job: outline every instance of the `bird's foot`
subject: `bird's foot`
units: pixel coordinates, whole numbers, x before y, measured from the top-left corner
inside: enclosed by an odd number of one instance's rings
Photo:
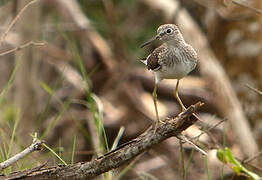
[[[164,121],[163,121],[159,119],[158,119],[156,123],[154,125],[154,134],[155,134],[158,128],[161,124],[164,124]]]
[[[181,107],[182,112],[185,112],[187,108],[183,105]]]

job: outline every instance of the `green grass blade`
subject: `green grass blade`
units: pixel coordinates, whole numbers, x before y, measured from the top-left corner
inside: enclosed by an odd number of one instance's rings
[[[61,31],[60,31],[63,37],[67,42],[69,46],[71,52],[73,56],[73,58],[76,62],[78,66],[84,81],[86,88],[86,98],[88,102],[88,107],[90,108],[93,118],[94,122],[96,126],[96,131],[97,135],[99,138],[99,144],[100,152],[104,152],[105,150],[104,146],[106,146],[106,149],[108,152],[109,148],[107,140],[107,136],[103,125],[102,118],[103,120],[103,113],[101,113],[99,103],[95,100],[100,98],[94,98],[95,96],[91,91],[91,90],[88,84],[89,80],[89,76],[86,71],[86,69],[77,47],[75,41],[69,38],[66,34]],[[98,112],[96,106],[96,104],[98,108]]]
[[[41,80],[40,85],[48,94],[53,95],[54,93],[54,91],[44,82],[42,81]]]
[[[2,149],[1,147],[1,152],[3,152],[2,157],[3,161],[7,159],[8,158],[6,158],[8,153],[7,150],[8,152],[7,147],[7,142],[6,144],[7,140],[7,137],[5,135],[7,134],[1,129],[0,128],[1,139],[2,147],[1,145]]]
[[[52,128],[53,128],[56,122],[61,116],[68,108],[71,102],[71,99],[70,99],[64,104],[63,105],[62,109],[55,117],[53,121],[52,119],[52,121],[45,130],[40,138],[41,139],[43,139],[51,129]]]
[[[223,147],[226,147],[226,130],[224,125],[223,132]],[[224,173],[225,163],[222,164],[221,180],[224,180]],[[225,157],[225,153],[223,150],[223,157]],[[223,162],[226,160],[223,158],[222,161]]]
[[[100,141],[100,146],[101,150],[104,150],[103,135],[104,137],[104,141],[106,146],[106,150],[109,151],[109,147],[105,130],[103,124],[103,114],[104,110],[103,105],[101,101],[95,94],[91,94],[91,96],[93,100],[96,104],[98,108],[98,113],[94,105],[94,103],[92,105],[93,113],[95,116],[94,120],[97,127],[98,134],[101,140]]]
[[[76,147],[76,136],[75,134],[73,141],[72,153],[71,158],[71,164],[74,164],[75,151]]]
[[[149,178],[153,180],[158,180],[156,177],[150,174],[145,172],[142,172],[139,174],[147,178],[148,179]]]
[[[20,114],[20,110],[17,111],[19,112],[17,112],[15,121],[14,128],[12,132],[11,140],[10,140],[7,156],[7,160],[9,158],[11,153],[14,140],[14,139],[16,132],[17,127],[19,122]]]
[[[44,148],[45,146],[54,156],[55,154],[55,158],[56,156],[64,165],[68,165],[56,152],[44,143],[43,146],[44,144]]]
[[[59,140],[58,144],[59,144],[58,148],[59,148],[58,154],[61,158],[62,155],[61,151],[62,153],[61,149],[62,151],[61,142],[61,138],[59,136]]]
[[[210,170],[209,169],[208,164],[208,160],[207,156],[204,156],[205,163],[206,167],[207,179],[210,180],[211,180]]]
[[[45,106],[43,111],[41,113],[37,121],[39,125],[42,125],[42,123],[49,109],[51,100],[54,94],[52,94],[48,93],[51,95],[49,95]],[[55,82],[54,88],[50,90],[54,92],[55,92],[55,91],[58,87],[58,86],[61,82],[63,78],[62,77],[62,73],[61,73],[58,78]],[[42,82],[45,84],[46,86],[46,83]],[[49,89],[50,87],[48,86],[47,84],[48,87]]]
[[[5,99],[6,95],[10,88],[13,82],[18,68],[20,64],[20,58],[16,63],[13,71],[10,77],[6,86],[2,92],[1,91],[0,98],[0,105],[2,104]]]
[[[190,166],[192,162],[193,156],[195,151],[196,150],[192,149],[188,159],[188,161],[186,165],[185,172],[185,180],[187,177],[186,178],[187,174],[187,173]]]

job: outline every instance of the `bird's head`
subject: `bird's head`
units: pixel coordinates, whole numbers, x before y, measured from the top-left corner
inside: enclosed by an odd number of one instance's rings
[[[184,41],[182,35],[179,30],[177,26],[174,24],[166,24],[159,26],[159,28],[157,30],[157,35],[150,40],[146,42],[142,45],[140,46],[142,47],[146,46],[150,44],[157,39],[162,41],[165,42],[180,43],[178,42]]]
[[[167,41],[174,40],[179,41],[183,39],[183,38],[178,28],[175,24],[163,24],[165,25],[161,25],[157,30],[157,34],[156,39],[157,39],[161,40],[165,42]]]

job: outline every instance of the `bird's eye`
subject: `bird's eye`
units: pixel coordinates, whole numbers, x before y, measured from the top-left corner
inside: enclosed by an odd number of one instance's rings
[[[166,33],[170,34],[172,31],[169,27],[166,31]]]

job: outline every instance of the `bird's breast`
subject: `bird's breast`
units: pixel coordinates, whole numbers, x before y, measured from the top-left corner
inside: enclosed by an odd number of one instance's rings
[[[176,58],[174,58],[168,61],[165,62],[169,62],[164,64],[163,64],[159,70],[157,71],[156,72],[161,79],[180,79],[184,77],[189,73],[196,67],[196,63],[198,63],[193,59],[189,59],[191,58],[183,56],[177,57],[179,56],[172,56]],[[176,55],[178,55],[177,53]]]

